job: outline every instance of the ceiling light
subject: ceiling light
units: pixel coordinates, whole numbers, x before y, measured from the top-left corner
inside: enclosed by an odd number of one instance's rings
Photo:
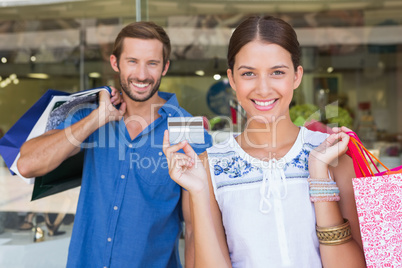
[[[205,74],[206,73],[202,70],[199,70],[195,71],[195,74],[199,76],[204,76]]]
[[[30,59],[33,63],[34,62],[36,61],[36,57],[35,56],[31,56]]]
[[[217,74],[216,74],[212,77],[216,80],[220,80],[221,79],[221,75]]]
[[[2,0],[0,4],[3,7],[22,6],[40,5],[49,4],[63,3],[70,2],[74,2],[83,1],[81,0],[38,0],[34,1],[30,0]]]
[[[328,67],[327,70],[328,73],[332,73],[334,69],[333,67]]]
[[[27,76],[31,78],[40,79],[48,79],[49,77],[50,76],[44,73],[29,73]]]
[[[2,63],[6,63],[7,62],[7,58],[3,57],[2,56],[1,61]]]
[[[100,78],[101,76],[101,74],[97,72],[92,72],[87,75],[91,78]]]

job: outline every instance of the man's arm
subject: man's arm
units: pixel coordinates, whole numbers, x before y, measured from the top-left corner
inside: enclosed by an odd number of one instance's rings
[[[67,158],[79,152],[81,143],[92,133],[100,127],[113,120],[119,120],[124,113],[126,105],[123,102],[119,110],[115,109],[111,103],[109,94],[106,92],[99,92],[99,107],[93,111],[86,117],[74,124],[62,130],[52,130],[36,138],[30,140],[24,143],[20,150],[20,157],[17,163],[18,170],[22,176],[29,178],[43,175],[51,171],[61,164]]]

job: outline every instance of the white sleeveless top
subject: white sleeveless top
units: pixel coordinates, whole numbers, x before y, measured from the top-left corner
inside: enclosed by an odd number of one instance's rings
[[[314,132],[301,127],[296,141],[288,153],[282,158],[278,160],[262,161],[249,155],[243,150],[232,136],[223,142],[207,149],[211,176],[215,197],[221,211],[231,260],[233,267],[248,267],[253,268],[264,267],[322,267],[319,250],[319,245],[315,229],[316,221],[314,207],[309,198],[309,188],[307,180],[309,176],[308,167],[309,152],[325,140],[327,134],[319,132]]]

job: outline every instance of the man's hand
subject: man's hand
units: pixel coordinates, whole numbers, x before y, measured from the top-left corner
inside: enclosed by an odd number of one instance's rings
[[[120,104],[124,103],[124,101],[120,92],[114,87],[110,86],[111,92],[111,98],[110,96],[111,103],[115,106],[119,105]]]
[[[111,87],[113,93],[109,94],[103,90],[99,94],[99,105],[98,109],[99,117],[99,121],[100,125],[104,125],[112,121],[119,121],[126,112],[126,104],[121,97],[119,92],[115,88]],[[119,110],[114,106],[117,105],[120,104]]]

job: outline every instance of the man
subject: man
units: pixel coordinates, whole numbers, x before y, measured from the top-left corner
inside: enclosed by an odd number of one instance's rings
[[[107,92],[101,92],[99,96],[99,106],[93,109],[83,108],[78,110],[55,130],[50,131],[39,137],[25,143],[21,149],[21,156],[18,162],[18,169],[23,176],[30,177],[40,176],[54,169],[67,158],[82,150],[86,151],[82,183],[70,245],[67,267],[180,267],[178,248],[179,236],[181,232],[181,218],[189,219],[188,193],[171,180],[168,173],[167,163],[162,151],[163,132],[167,127],[167,117],[190,116],[184,109],[180,108],[174,94],[158,92],[159,85],[169,66],[170,39],[162,28],[150,22],[137,22],[124,27],[116,38],[113,53],[110,57],[111,66],[119,74],[123,101],[118,109],[114,107]],[[201,153],[212,141],[206,133],[206,144],[199,147],[197,153]],[[192,260],[192,247],[186,257],[186,262]],[[183,215],[180,202],[182,199]]]

